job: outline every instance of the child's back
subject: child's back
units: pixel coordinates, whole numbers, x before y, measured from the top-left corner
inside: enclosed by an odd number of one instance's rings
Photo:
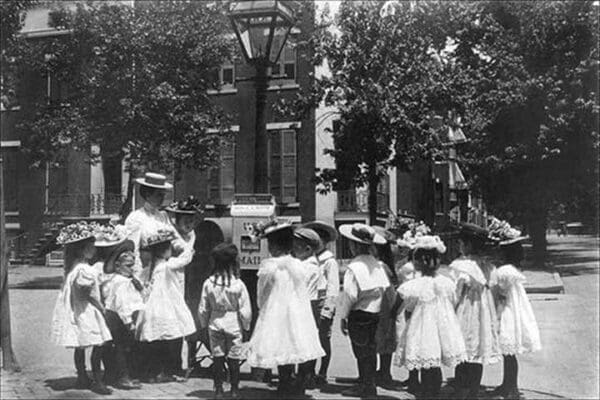
[[[248,292],[244,283],[238,278],[234,276],[229,277],[229,278],[215,274],[204,282],[202,290],[202,296],[200,306],[200,319],[202,326],[207,326],[211,329],[216,330],[227,330],[239,329],[249,330],[251,319],[251,307]]]

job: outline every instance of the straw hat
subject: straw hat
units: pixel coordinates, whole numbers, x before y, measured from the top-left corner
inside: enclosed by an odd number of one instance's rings
[[[174,186],[166,181],[166,176],[161,174],[151,172],[147,172],[143,178],[136,178],[136,182],[141,185],[159,189],[167,190],[171,190]]]
[[[356,242],[364,244],[385,244],[386,242],[385,238],[380,235],[371,227],[365,224],[359,223],[353,224],[345,224],[340,226],[339,229],[340,234],[345,237]]]
[[[57,244],[62,245],[68,245],[76,243],[82,241],[91,239],[95,240],[94,232],[97,228],[97,224],[93,222],[89,223],[85,221],[82,221],[66,226],[61,229],[59,234],[56,240]]]
[[[167,211],[176,214],[180,214],[193,215],[203,213],[203,207],[200,201],[191,194],[187,199],[180,200],[172,203],[164,209]]]
[[[332,226],[322,221],[317,220],[311,221],[301,225],[306,228],[309,228],[317,232],[321,237],[320,233],[324,233],[327,238],[325,242],[331,242],[336,240],[338,235],[336,229]]]
[[[166,242],[169,242],[175,239],[176,237],[173,231],[169,229],[160,229],[149,234],[142,238],[141,243],[142,241],[141,249],[147,249],[155,245]]]
[[[105,261],[103,269],[105,273],[109,274],[115,272],[115,262],[120,255],[128,251],[133,252],[135,247],[133,241],[127,239],[114,247],[110,253]]]
[[[124,242],[129,237],[129,232],[127,228],[123,225],[118,225],[114,226],[110,225],[97,225],[97,229],[95,230],[94,235],[96,239],[95,244],[96,247],[109,247],[118,245]]]
[[[380,226],[372,226],[376,233],[383,237],[386,241],[388,243],[394,243],[397,241],[397,237],[395,234],[388,230]]]
[[[427,250],[435,250],[439,253],[442,254],[446,252],[446,247],[440,237],[436,235],[424,235],[416,237],[413,247],[414,250],[422,249]]]
[[[506,246],[524,241],[530,238],[527,236],[522,236],[521,231],[511,226],[507,221],[503,221],[496,218],[492,217],[490,221],[489,228],[489,239],[494,241],[501,246]]]

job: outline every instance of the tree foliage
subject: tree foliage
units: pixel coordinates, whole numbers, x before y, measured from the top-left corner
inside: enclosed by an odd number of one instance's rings
[[[309,44],[315,48],[313,61],[317,65],[325,62],[331,73],[316,77],[314,86],[309,93],[299,94],[292,107],[302,112],[320,103],[337,108],[340,129],[333,133],[334,148],[325,150],[335,160],[336,168],[319,171],[318,177],[322,191],[368,185],[370,195],[369,208],[372,222],[376,215],[376,188],[381,178],[394,166],[406,171],[417,158],[435,158],[440,141],[433,117],[446,114],[459,106],[452,93],[458,81],[449,79],[448,71],[453,66],[444,64],[433,55],[441,53],[446,46],[446,38],[443,13],[447,8],[427,3],[415,8],[408,2],[397,3],[397,12],[382,18],[380,1],[346,1],[341,4],[333,29],[320,29]],[[328,16],[321,16],[326,21]]]
[[[598,32],[597,8],[592,1],[555,1],[551,2],[477,2],[471,11],[472,17],[455,20],[455,40],[460,44],[456,52],[456,63],[463,69],[470,71],[478,90],[464,98],[464,112],[465,130],[471,139],[463,153],[463,161],[470,173],[474,189],[479,189],[494,212],[526,226],[532,236],[539,256],[544,253],[547,212],[558,204],[569,204],[571,218],[582,218],[586,224],[597,227],[598,181],[598,54],[597,50]]]
[[[20,56],[20,49],[22,46],[22,39],[18,34],[23,24],[22,16],[25,11],[37,2],[36,0],[16,0],[12,1],[4,1],[0,2],[0,44],[1,48],[0,61],[0,70],[2,74],[2,83],[0,87],[0,93],[2,106],[8,109],[13,106],[16,99],[15,91],[16,89],[18,59]]]
[[[21,125],[24,148],[35,162],[62,163],[65,149],[74,149],[87,154],[93,162],[99,155],[91,151],[93,145],[99,145],[101,157],[121,159],[125,154],[134,169],[143,166],[169,171],[175,164],[203,170],[216,162],[222,141],[228,139],[228,118],[209,98],[206,91],[216,83],[210,79],[220,64],[231,57],[234,43],[225,35],[229,30],[220,2],[167,1],[136,2],[134,7],[98,2],[79,3],[75,9],[57,8],[51,13],[51,23],[55,28],[70,30],[70,34],[28,43],[24,66],[52,76],[64,85],[62,98],[57,103],[44,98],[35,105],[36,114]]]

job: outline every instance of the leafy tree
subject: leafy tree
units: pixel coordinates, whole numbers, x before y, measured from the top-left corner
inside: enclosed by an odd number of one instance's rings
[[[444,6],[426,3],[415,7],[407,2],[397,4],[398,11],[381,18],[382,3],[375,1],[346,1],[341,4],[334,29],[327,24],[328,13],[322,15],[322,26],[305,46],[313,46],[315,66],[325,62],[331,73],[315,78],[315,83],[310,92],[301,93],[293,103],[280,103],[280,107],[288,107],[302,113],[322,102],[327,106],[336,106],[340,128],[333,134],[334,148],[325,151],[335,159],[336,168],[317,171],[321,191],[344,189],[366,185],[369,190],[369,212],[371,223],[375,222],[377,214],[377,186],[390,166],[408,170],[417,158],[431,159],[436,156],[440,141],[432,118],[436,115],[444,115],[457,107],[443,64],[434,55],[440,53],[446,46],[446,37],[442,23]]]
[[[206,168],[216,163],[222,142],[230,139],[228,118],[209,98],[206,91],[215,84],[212,80],[214,70],[226,59],[231,58],[234,43],[225,34],[230,30],[223,12],[224,3],[168,0],[170,1],[136,2],[133,7],[95,2],[79,3],[76,9],[56,8],[50,16],[53,27],[72,31],[69,35],[28,43],[26,65],[43,73],[49,73],[67,85],[64,96],[57,103],[44,99],[35,106],[36,113],[21,125],[24,148],[36,162],[64,163],[65,149],[73,149],[85,153],[93,163],[101,158],[105,169],[116,166],[117,172],[105,171],[105,177],[119,176],[120,162],[124,157],[129,161],[133,173],[144,167],[169,171],[176,167]],[[120,182],[109,179],[105,183],[108,192],[120,192]],[[92,153],[92,144],[100,147],[100,154]]]
[[[468,70],[477,89],[473,96],[464,97],[466,130],[471,139],[464,154],[464,161],[473,179],[473,188],[480,190],[492,211],[525,226],[532,237],[536,261],[542,262],[545,254],[548,211],[558,203],[569,204],[572,216],[577,216],[596,228],[598,223],[598,80],[598,29],[597,10],[592,1],[554,1],[550,2],[483,2],[472,5],[469,18],[456,19],[452,22],[457,43],[456,62],[462,69]]]
[[[15,65],[19,55],[19,48],[20,38],[18,34],[22,25],[21,15],[36,2],[31,0],[16,0],[9,2],[0,2],[0,70],[1,74],[0,97],[1,107],[9,109],[14,104],[16,75]],[[8,249],[5,228],[5,196],[3,180],[3,163],[0,157],[0,347],[2,351],[2,361],[3,369],[11,371],[21,371],[12,347],[9,294],[8,289]]]

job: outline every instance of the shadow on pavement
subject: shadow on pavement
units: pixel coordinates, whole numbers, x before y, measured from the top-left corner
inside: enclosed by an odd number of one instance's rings
[[[76,377],[61,377],[63,378],[49,379],[44,381],[45,385],[55,391],[65,391],[71,389],[75,389],[76,381],[77,381]]]
[[[545,398],[567,399],[567,397],[547,392],[530,389],[519,388],[520,398],[522,400]],[[479,394],[479,398],[484,399],[495,399],[499,397],[495,396],[492,392],[496,388],[488,386],[482,386]]]
[[[9,288],[13,289],[60,289],[63,282],[63,276],[55,276],[51,277],[37,277],[33,279],[18,283],[9,285]]]

